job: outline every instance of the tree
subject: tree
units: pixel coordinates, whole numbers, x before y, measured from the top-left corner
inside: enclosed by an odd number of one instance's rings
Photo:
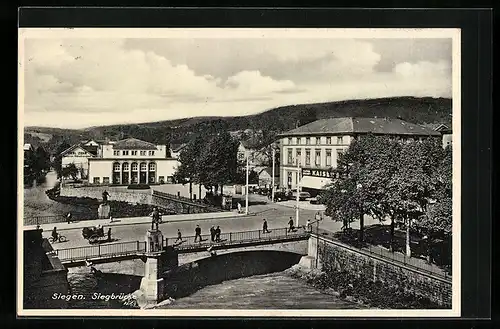
[[[76,180],[78,175],[79,171],[75,164],[73,163],[68,164],[70,165],[63,167],[61,173],[62,177],[66,178],[70,177],[74,180]]]
[[[198,156],[204,146],[204,140],[201,135],[198,135],[185,146],[182,150],[179,155],[179,159],[180,165],[177,169],[174,175],[174,179],[178,182],[183,184],[190,183],[190,198],[192,191],[192,183],[199,183],[199,197],[201,197],[201,186],[200,173],[202,169],[200,167],[200,163],[198,160]]]
[[[64,177],[62,174],[62,160],[61,153],[67,149],[71,147],[72,146],[65,141],[62,141],[56,149],[54,153],[55,156],[52,165],[57,174],[58,178]]]

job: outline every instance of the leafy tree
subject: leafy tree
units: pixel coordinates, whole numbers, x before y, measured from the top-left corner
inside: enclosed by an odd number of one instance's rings
[[[74,163],[70,163],[69,165],[64,167],[61,172],[62,176],[62,177],[66,178],[70,177],[74,180],[76,180],[79,172],[79,170]]]
[[[64,177],[62,174],[62,158],[60,154],[71,146],[70,144],[69,144],[65,141],[63,141],[56,149],[54,153],[55,156],[52,165],[57,174],[58,178]]]
[[[192,190],[192,183],[199,183],[199,195],[201,198],[201,186],[200,173],[202,169],[198,160],[198,156],[204,146],[204,140],[201,135],[199,135],[188,143],[182,150],[179,155],[179,159],[180,165],[177,169],[174,175],[174,179],[178,182],[183,184],[190,183],[190,194]]]

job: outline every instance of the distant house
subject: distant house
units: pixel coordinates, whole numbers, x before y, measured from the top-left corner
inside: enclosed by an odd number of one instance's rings
[[[68,166],[73,163],[79,170],[77,177],[81,179],[85,179],[88,177],[89,163],[88,159],[90,158],[97,157],[98,155],[99,146],[80,144],[76,144],[60,153],[61,161],[61,167],[63,168]]]
[[[23,148],[24,156],[24,166],[26,169],[27,165],[28,167],[27,160],[32,153],[33,155],[34,149],[32,145],[27,143],[28,144],[24,144]]]
[[[183,143],[181,144],[171,144],[170,147],[170,155],[172,158],[179,159],[180,153],[187,145],[188,144]]]
[[[452,145],[452,129],[445,124],[439,123],[436,123],[432,124],[424,124],[423,126],[434,130],[439,132],[442,136],[442,140],[443,148],[448,147],[446,146]]]
[[[259,186],[270,188],[272,187],[272,167],[266,167],[259,172]],[[276,168],[275,173],[275,185],[279,185],[279,168]]]

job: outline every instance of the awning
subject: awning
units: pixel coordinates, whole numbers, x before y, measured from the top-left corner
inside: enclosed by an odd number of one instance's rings
[[[300,186],[303,187],[315,189],[321,190],[319,189],[324,189],[324,187],[332,182],[332,178],[321,177],[303,176],[300,182]]]

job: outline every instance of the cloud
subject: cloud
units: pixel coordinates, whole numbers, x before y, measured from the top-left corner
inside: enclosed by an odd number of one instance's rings
[[[387,60],[378,43],[367,40],[345,39],[281,39],[277,40],[263,39],[144,39],[140,40],[114,39],[44,39],[26,39],[24,61],[25,125],[45,125],[57,127],[82,127],[92,125],[163,120],[202,115],[240,115],[257,113],[270,108],[291,104],[324,102],[351,99],[397,96],[451,96],[451,59],[447,59],[441,54],[437,61],[422,55],[409,56],[392,65],[390,70],[379,70],[380,63]]]

